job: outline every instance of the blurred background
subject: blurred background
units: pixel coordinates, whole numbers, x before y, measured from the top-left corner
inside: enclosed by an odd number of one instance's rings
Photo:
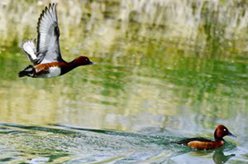
[[[171,138],[204,135],[211,137],[217,124],[224,124],[239,138],[231,140],[238,147],[228,152],[237,155],[228,160],[235,163],[248,162],[248,146],[247,142],[248,126],[248,13],[248,1],[244,0],[103,0],[96,1],[88,0],[59,0],[55,1],[45,0],[21,0],[17,2],[13,0],[1,0],[0,5],[0,118],[2,129],[13,129],[13,127],[27,130],[24,126],[45,126],[49,128],[53,125],[66,125],[72,127],[81,127],[91,129],[109,130],[150,135],[170,135]],[[20,46],[25,40],[37,38],[37,22],[42,10],[51,2],[58,3],[57,8],[60,31],[60,45],[64,60],[69,61],[80,55],[88,56],[95,64],[90,66],[80,67],[63,76],[49,79],[17,78],[18,72],[30,64]],[[210,155],[188,154],[173,158],[165,156],[161,161],[171,160],[177,163],[184,161],[193,162],[213,162],[211,151]],[[21,142],[25,135],[17,134],[21,136],[13,135],[14,139],[7,135],[2,139],[3,143]],[[163,149],[157,154],[165,153],[163,148],[159,146],[154,150]],[[135,162],[148,158],[140,155]],[[13,145],[9,144],[0,150],[4,151]],[[31,128],[29,132],[36,136],[36,131]],[[96,161],[94,153],[94,148],[90,153]],[[37,145],[23,148],[29,150]],[[46,142],[42,147],[50,146]],[[69,143],[65,138],[62,143]],[[165,154],[175,154],[169,151]],[[155,154],[151,153],[150,159]],[[99,161],[103,162],[101,157]]]

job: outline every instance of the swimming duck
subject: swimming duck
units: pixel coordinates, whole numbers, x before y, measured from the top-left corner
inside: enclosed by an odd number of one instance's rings
[[[57,14],[56,9],[57,4],[53,3],[54,4],[49,4],[49,7],[45,7],[40,16],[38,20],[37,32],[38,32],[37,43],[36,48],[34,41],[30,40],[23,43],[22,48],[27,55],[29,59],[33,65],[29,65],[23,70],[19,72],[19,77],[29,76],[35,78],[48,78],[62,75],[66,73],[79,66],[87,65],[92,64],[88,57],[84,56],[80,56],[73,60],[74,61],[68,62],[64,61],[61,55],[59,43],[59,38],[60,34],[59,30]]]
[[[215,130],[214,135],[214,141],[208,139],[202,138],[193,138],[185,139],[177,143],[182,144],[194,149],[203,150],[215,149],[221,147],[223,144],[224,146],[225,140],[222,138],[225,136],[232,136],[236,137],[223,125],[218,125]]]

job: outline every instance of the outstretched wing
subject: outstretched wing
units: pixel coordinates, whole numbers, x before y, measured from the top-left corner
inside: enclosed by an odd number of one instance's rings
[[[63,60],[60,53],[59,38],[60,33],[59,32],[58,21],[56,9],[56,4],[54,3],[52,4],[51,4],[43,10],[39,18],[38,22],[37,33],[38,31],[37,50],[37,57],[41,60],[37,63],[47,63],[59,61],[63,61]]]

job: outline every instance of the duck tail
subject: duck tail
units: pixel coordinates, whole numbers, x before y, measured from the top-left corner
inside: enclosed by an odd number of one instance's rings
[[[23,70],[18,73],[18,76],[21,77],[27,76],[34,77],[35,70],[33,66],[31,65],[30,65]]]

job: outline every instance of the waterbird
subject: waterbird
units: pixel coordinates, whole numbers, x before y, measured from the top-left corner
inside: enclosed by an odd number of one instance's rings
[[[201,150],[209,150],[218,148],[224,145],[225,141],[222,137],[229,136],[237,137],[231,133],[224,125],[218,125],[215,130],[214,135],[214,141],[204,138],[190,138],[179,141],[178,144],[182,144],[194,149]]]
[[[59,76],[64,74],[79,66],[94,64],[85,56],[80,56],[76,58],[70,62],[67,62],[62,58],[60,50],[59,39],[60,33],[58,24],[58,20],[56,8],[57,4],[55,3],[50,3],[48,7],[43,10],[38,20],[37,31],[38,34],[37,39],[36,48],[34,40],[28,40],[22,44],[22,48],[33,65],[26,66],[26,68],[19,72],[18,77],[22,77],[26,76],[34,78],[47,78]]]

